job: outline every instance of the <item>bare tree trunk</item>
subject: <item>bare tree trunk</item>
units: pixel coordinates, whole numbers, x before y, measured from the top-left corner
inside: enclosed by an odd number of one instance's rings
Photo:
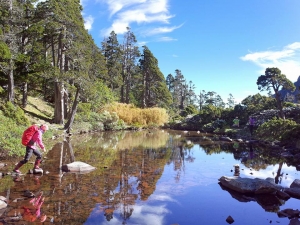
[[[14,92],[14,77],[13,64],[13,60],[11,57],[9,64],[8,81],[8,101],[12,102],[13,104],[14,102],[15,95]]]
[[[64,86],[62,82],[55,81],[55,94],[55,102],[54,119],[54,123],[59,124],[63,124],[64,122],[64,103],[63,99],[64,91]]]
[[[281,163],[283,162],[279,163],[279,165],[276,176],[275,177],[275,182],[276,184],[280,183],[279,180],[279,178],[284,174],[282,173],[281,172],[281,168],[282,170],[283,163]]]
[[[74,121],[75,116],[77,109],[79,101],[79,95],[80,97],[79,91],[80,93],[80,88],[78,87],[76,91],[76,93],[74,101],[72,108],[72,110],[69,117],[68,121],[65,125],[64,128],[68,134],[69,132],[70,134],[70,130]]]
[[[142,104],[142,108],[146,108],[146,93],[147,85],[146,78],[146,74],[144,71],[143,78],[143,89]]]
[[[27,105],[28,91],[28,84],[29,83],[25,82],[23,84],[23,90],[22,105],[24,109]]]
[[[283,110],[282,102],[280,97],[280,93],[276,92],[275,91],[275,95],[278,111],[279,109],[279,117],[283,119],[285,119],[285,116]]]

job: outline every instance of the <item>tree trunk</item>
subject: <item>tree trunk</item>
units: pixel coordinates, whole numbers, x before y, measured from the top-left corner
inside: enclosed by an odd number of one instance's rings
[[[279,111],[279,117],[283,119],[285,119],[285,116],[283,110],[282,102],[280,98],[280,94],[279,92],[275,92],[275,95],[277,107]]]
[[[25,82],[23,84],[23,90],[22,105],[24,109],[27,105],[28,91],[28,84],[29,83]]]
[[[143,78],[143,88],[142,103],[142,108],[146,108],[146,103],[147,105],[146,100],[147,85],[146,78],[146,74],[144,71]]]
[[[55,84],[54,90],[55,92],[55,102],[54,119],[54,123],[59,124],[63,124],[64,122],[64,102],[63,98],[64,94],[64,87],[62,82],[60,82],[56,81]]]
[[[70,130],[74,121],[75,116],[77,109],[79,101],[79,95],[80,97],[79,91],[80,93],[80,89],[78,86],[76,93],[74,101],[72,108],[72,110],[69,117],[68,121],[65,125],[64,128],[68,134],[69,132],[70,134]]]
[[[14,76],[13,72],[14,74],[13,67],[13,60],[11,57],[9,64],[8,81],[8,101],[11,101],[9,102],[14,103],[14,96],[15,98],[14,91]]]

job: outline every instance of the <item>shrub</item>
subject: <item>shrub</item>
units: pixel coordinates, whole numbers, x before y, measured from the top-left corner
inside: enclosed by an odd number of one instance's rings
[[[274,117],[274,118],[264,123],[260,126],[258,128],[256,132],[257,136],[258,136],[262,139],[268,141],[272,141],[276,140],[281,141],[286,137],[288,133],[296,127],[297,127],[297,123],[295,121],[287,119],[284,120],[280,118],[278,119]]]
[[[0,114],[0,119],[1,123],[0,130],[1,135],[0,138],[0,150],[1,150],[4,157],[8,155],[11,156],[13,155],[20,156],[24,154],[24,148],[21,143],[21,137],[23,132],[26,127],[22,126],[21,125],[17,126],[13,119],[12,119],[5,117],[1,112]]]
[[[196,114],[198,113],[198,111],[194,105],[189,105],[181,112],[181,116],[186,117],[187,115]]]
[[[24,111],[18,106],[14,106],[11,102],[8,102],[2,106],[3,114],[5,116],[13,120],[14,120],[17,125],[22,125],[26,126],[30,125],[30,121],[28,119],[25,115]]]
[[[116,103],[115,103],[105,107],[106,111],[108,111],[112,116],[115,112],[115,115],[119,117],[125,123],[132,126],[149,126],[153,127],[154,126],[158,126],[162,125],[168,121],[168,115],[165,109],[161,108],[153,107],[155,108],[149,108],[145,109],[137,108],[130,104]]]

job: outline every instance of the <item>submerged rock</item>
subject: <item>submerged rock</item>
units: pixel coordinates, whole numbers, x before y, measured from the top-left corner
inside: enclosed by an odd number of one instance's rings
[[[227,223],[232,224],[234,221],[234,219],[230,216],[228,216],[226,220]]]

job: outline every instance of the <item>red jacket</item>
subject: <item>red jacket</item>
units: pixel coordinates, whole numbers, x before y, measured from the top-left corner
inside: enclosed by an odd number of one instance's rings
[[[38,146],[42,149],[44,149],[44,145],[42,139],[43,130],[40,127],[38,130],[33,136],[31,140],[27,146],[33,149],[36,149],[36,142]]]

